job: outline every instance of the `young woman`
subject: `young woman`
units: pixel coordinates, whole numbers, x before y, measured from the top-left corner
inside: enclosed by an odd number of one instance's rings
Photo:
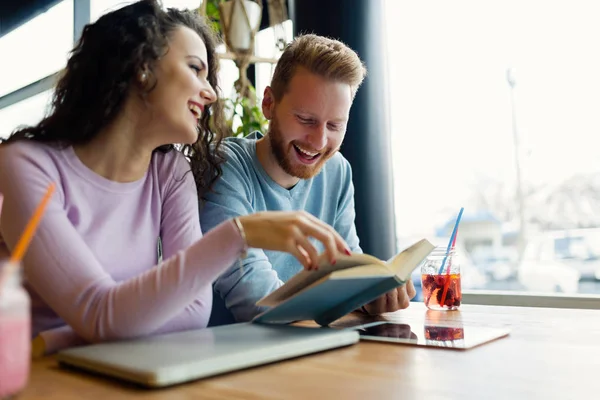
[[[0,148],[0,191],[4,196],[0,232],[9,248],[13,248],[49,184],[55,181],[57,188],[23,262],[27,288],[32,298],[32,333],[50,352],[73,343],[74,337],[93,342],[206,327],[211,309],[212,282],[242,255],[247,246],[294,253],[308,269],[316,264],[318,254],[308,237],[322,241],[331,260],[348,248],[331,227],[304,213],[261,213],[227,221],[202,237],[199,224],[198,191],[208,190],[220,174],[219,127],[224,125],[216,99],[218,64],[212,32],[195,13],[173,10],[164,11],[156,1],[143,0],[102,16],[98,21],[86,27],[55,90],[50,114],[36,126],[19,129]],[[210,113],[215,118],[214,130],[209,127]]]

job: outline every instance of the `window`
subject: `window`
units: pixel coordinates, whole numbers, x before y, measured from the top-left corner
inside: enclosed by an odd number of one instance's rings
[[[66,64],[68,54],[73,46],[73,0],[63,0],[46,12],[36,17],[0,38],[0,54],[3,55],[3,60],[0,64],[0,96],[4,95],[54,73],[63,68]]]
[[[235,81],[239,78],[239,71],[233,60],[223,59],[220,62],[220,67],[218,79],[219,81],[219,87],[220,91],[219,96],[227,98],[231,96],[234,92],[234,85]],[[222,45],[217,48],[217,53],[225,53],[225,45]]]
[[[274,28],[268,28],[258,32],[255,38],[255,54],[260,57],[269,58],[278,58],[281,53],[275,45],[276,41],[280,40],[284,43],[289,43],[293,36],[291,19]],[[221,61],[220,80],[221,95],[227,97],[232,94],[234,82],[239,78],[239,72],[233,61],[225,59]],[[108,12],[113,11],[133,2],[126,0],[91,0],[91,21],[95,21],[102,15]],[[273,72],[276,64],[266,63],[256,63],[256,93],[260,100],[266,86],[270,83]],[[163,7],[185,8],[194,9],[200,7],[201,1],[195,0],[163,0]],[[222,53],[226,51],[223,44],[216,50]]]
[[[282,50],[281,46],[291,42],[293,38],[293,26],[291,20],[287,20],[282,24],[273,28],[268,28],[258,32],[255,38],[255,54],[260,57],[276,59],[281,55]],[[263,93],[266,86],[270,85],[271,79],[275,69],[276,64],[266,63],[256,63],[256,92],[259,98],[263,98]]]
[[[94,22],[102,15],[120,8],[134,2],[133,0],[91,0],[90,5],[90,21]],[[197,9],[201,3],[201,0],[162,0],[163,8]]]
[[[461,206],[466,209],[459,229],[458,242],[463,254],[463,275],[470,282],[466,289],[483,289],[600,294],[600,212],[600,160],[595,142],[600,126],[600,59],[594,54],[600,37],[600,27],[597,23],[598,5],[585,1],[527,2],[512,0],[483,2],[475,0],[408,2],[386,0],[386,9],[390,83],[391,121],[398,235],[401,247],[417,237],[427,236],[437,245],[446,246],[453,223]]]
[[[10,93],[58,71],[65,66],[69,53],[73,46],[73,0],[63,0],[45,13],[31,20],[0,39],[0,54],[11,54],[10,62],[0,63],[0,96]],[[48,90],[0,110],[0,137],[6,137],[20,125],[31,125],[39,122],[46,112],[52,92]],[[285,44],[292,39],[292,21],[286,21],[282,27],[264,29],[256,35],[256,54],[261,57],[276,58],[281,53],[274,46],[277,39],[282,39]],[[232,60],[221,60],[220,78],[221,96],[230,96],[234,83],[238,78],[239,72]],[[90,21],[95,21],[102,15],[131,3],[131,0],[90,0]],[[260,63],[256,65],[257,95],[261,98],[265,87],[269,84],[274,68],[274,64]],[[163,0],[163,6],[168,7],[195,9],[199,6],[198,0]],[[22,43],[28,43],[27,50],[23,50]],[[224,45],[218,50],[224,52]]]
[[[44,117],[51,98],[52,92],[49,90],[28,98],[5,108],[0,111],[0,138],[5,138],[20,125],[33,125],[39,122]]]
[[[220,77],[219,75],[221,94],[223,96],[229,96],[233,88],[233,84],[238,78],[239,72],[233,61],[229,60],[222,60],[221,63]],[[96,21],[101,15],[115,10],[132,3],[132,1],[124,0],[91,0],[91,21]],[[201,2],[197,0],[163,0],[162,4],[164,8],[196,9],[200,6]],[[217,49],[218,52],[225,52],[224,44]]]
[[[90,21],[94,22],[102,15],[120,8],[124,6],[133,2],[134,1],[120,0],[90,0]]]

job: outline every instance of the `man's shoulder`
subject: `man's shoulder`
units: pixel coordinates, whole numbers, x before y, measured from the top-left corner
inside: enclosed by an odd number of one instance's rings
[[[254,191],[253,187],[256,180],[256,140],[248,137],[230,137],[223,140],[220,149],[225,161],[221,165],[221,175],[216,181],[211,193],[206,194],[207,199],[213,201],[222,201],[224,194],[230,195],[234,192],[246,196],[250,196]]]
[[[351,166],[348,160],[338,151],[326,162],[322,170],[322,174],[330,176],[334,176],[338,179],[347,180],[345,179],[351,178],[352,171]]]
[[[234,175],[243,176],[245,179],[251,177],[251,171],[255,168],[256,150],[256,139],[245,137],[231,137],[223,140],[221,149],[224,157],[224,162],[222,165],[223,176],[230,176]]]
[[[256,154],[256,139],[253,135],[248,137],[229,137],[224,139],[222,143],[222,148],[225,158],[225,163],[237,163],[235,162],[247,163],[252,161]]]
[[[204,231],[210,230],[226,219],[238,215],[246,214],[252,211],[252,199],[255,194],[255,188],[256,174],[254,170],[255,166],[254,162],[256,145],[254,139],[248,138],[229,137],[221,142],[220,151],[225,160],[221,165],[221,174],[210,191],[204,194],[205,203],[201,212],[201,224]]]
[[[349,161],[343,156],[343,154],[339,151],[327,162],[332,164],[337,165],[338,168],[347,169],[351,169]]]

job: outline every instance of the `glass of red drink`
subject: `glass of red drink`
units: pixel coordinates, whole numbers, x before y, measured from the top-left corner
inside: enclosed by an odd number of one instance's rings
[[[437,247],[427,258],[423,263],[421,267],[421,279],[424,304],[430,309],[435,310],[455,310],[459,308],[462,300],[461,283],[460,264],[454,248],[449,251],[445,248]]]

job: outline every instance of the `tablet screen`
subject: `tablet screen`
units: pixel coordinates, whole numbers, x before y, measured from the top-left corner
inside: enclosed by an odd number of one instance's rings
[[[459,349],[468,349],[491,341],[505,336],[509,334],[509,330],[483,327],[469,326],[454,327],[431,325],[395,323],[386,321],[380,321],[373,323],[354,327],[359,333],[362,340],[369,340],[385,342],[407,344],[420,346],[454,348]]]

